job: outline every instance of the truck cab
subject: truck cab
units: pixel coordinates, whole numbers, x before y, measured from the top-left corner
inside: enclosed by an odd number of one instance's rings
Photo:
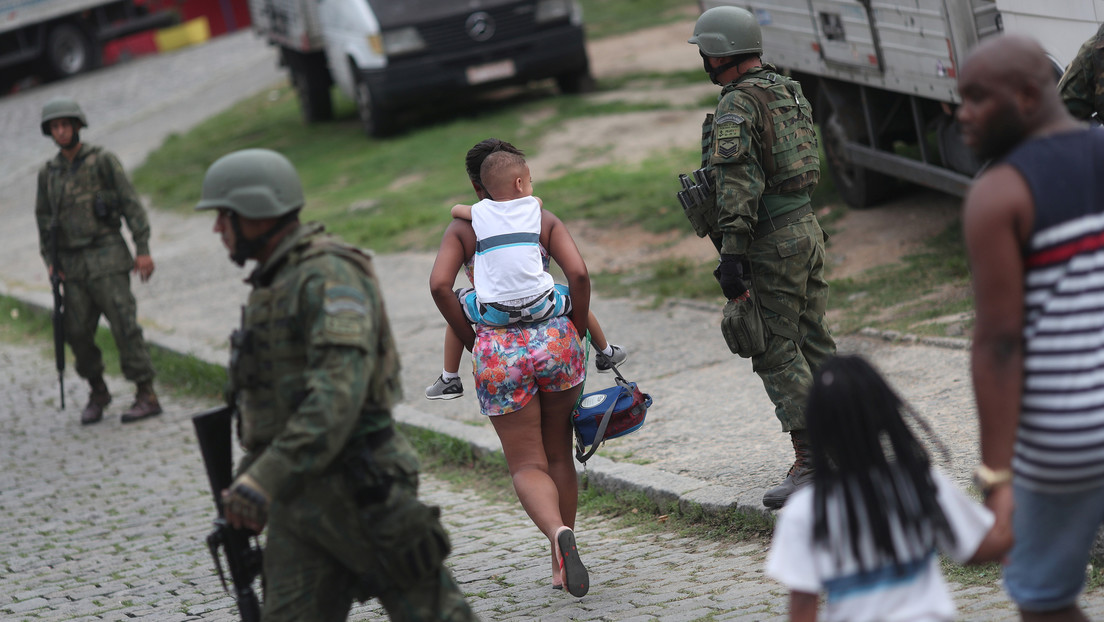
[[[487,88],[553,78],[564,92],[579,92],[592,86],[580,8],[574,0],[477,0],[461,3],[451,0],[251,0],[255,28],[281,49],[281,57],[289,70],[307,122],[331,118],[330,86],[334,83],[355,102],[365,132],[379,137],[397,129],[397,112],[421,104],[447,103],[452,96]]]

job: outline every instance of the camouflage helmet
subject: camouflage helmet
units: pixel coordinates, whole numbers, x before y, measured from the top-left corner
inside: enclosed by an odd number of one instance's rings
[[[247,219],[259,219],[279,217],[301,208],[305,201],[300,179],[292,163],[282,154],[266,149],[245,149],[222,156],[209,167],[203,181],[201,199],[195,207],[196,211],[225,208]]]
[[[708,57],[722,57],[747,54],[762,54],[762,39],[760,27],[755,17],[748,11],[742,8],[731,6],[717,6],[702,13],[695,25],[694,34],[687,42],[697,45],[702,55]]]
[[[46,102],[42,108],[41,126],[42,132],[45,136],[51,136],[49,129],[49,121],[61,118],[69,118],[76,119],[79,123],[81,127],[88,127],[87,121],[80,107],[74,99],[67,97],[56,97]]]

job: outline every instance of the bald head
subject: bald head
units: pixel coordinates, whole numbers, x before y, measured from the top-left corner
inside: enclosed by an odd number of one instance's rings
[[[983,160],[1003,156],[1029,136],[1049,133],[1071,121],[1059,97],[1054,72],[1043,48],[1032,38],[1021,35],[999,35],[985,40],[974,49],[963,65],[958,80],[958,88],[962,101],[957,113],[965,143]]]
[[[959,82],[960,87],[972,77],[982,75],[1021,88],[1029,85],[1033,88],[1054,90],[1057,80],[1045,51],[1037,41],[1027,36],[1014,34],[1008,34],[986,39],[971,52],[964,64]]]

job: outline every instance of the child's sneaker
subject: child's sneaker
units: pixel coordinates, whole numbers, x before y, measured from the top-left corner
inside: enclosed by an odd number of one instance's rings
[[[439,376],[433,385],[426,388],[425,395],[427,399],[436,400],[446,400],[458,398],[462,396],[464,391],[460,377],[453,378],[447,381],[443,380],[443,376]]]
[[[627,352],[619,346],[611,344],[612,354],[608,356],[601,352],[597,352],[595,358],[595,366],[599,372],[604,373],[611,371],[614,365],[619,365],[627,360]]]

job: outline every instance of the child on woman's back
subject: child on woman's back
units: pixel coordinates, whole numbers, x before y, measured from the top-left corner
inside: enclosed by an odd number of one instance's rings
[[[470,276],[475,287],[458,289],[456,293],[467,318],[471,323],[501,326],[522,322],[536,322],[571,313],[571,304],[567,286],[556,284],[547,269],[547,254],[539,245],[542,203],[533,195],[530,172],[522,153],[505,150],[488,153],[480,165],[480,186],[487,197],[472,206],[456,205],[451,210],[452,217],[471,220],[477,239],[477,248]],[[428,399],[450,399],[461,396],[463,391],[458,372],[462,348],[451,329],[446,332],[445,351],[445,369],[437,381],[425,390]],[[606,341],[592,312],[587,326],[599,351],[595,362],[599,371],[607,371],[628,358],[623,349]]]
[[[1010,525],[996,525],[991,512],[965,495],[931,465],[929,456],[902,418],[908,411],[922,428],[928,429],[866,361],[856,355],[833,358],[819,369],[809,394],[806,417],[815,476],[813,484],[793,494],[780,513],[767,563],[767,573],[790,589],[790,619],[803,622],[816,620],[819,593],[826,592],[825,620],[858,622],[880,620],[954,620],[955,608],[940,571],[937,552],[942,552],[961,563],[977,563],[996,560],[1004,539],[1010,538]]]

